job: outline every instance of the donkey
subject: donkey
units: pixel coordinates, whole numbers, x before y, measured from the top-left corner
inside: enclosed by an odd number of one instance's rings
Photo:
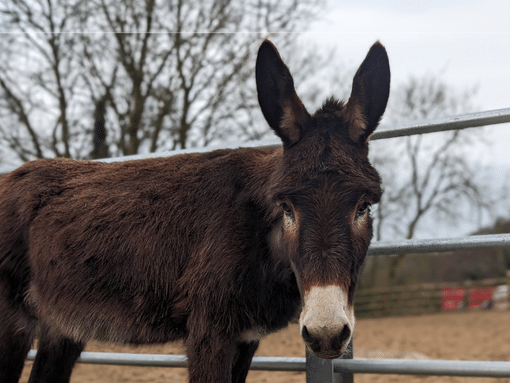
[[[285,327],[298,313],[301,334],[308,348],[320,358],[336,358],[345,351],[354,329],[353,292],[373,233],[369,207],[381,198],[380,176],[368,161],[368,138],[378,125],[389,96],[390,70],[385,48],[376,41],[355,75],[351,95],[347,103],[329,98],[314,115],[308,113],[294,90],[293,78],[274,45],[268,39],[261,44],[255,66],[259,105],[267,122],[281,140],[282,147],[274,149],[242,148],[106,164],[100,162],[47,159],[29,162],[0,179],[0,383],[18,382],[27,353],[37,335],[39,343],[29,382],[68,382],[75,363],[88,340],[95,340],[138,345],[184,340],[189,363],[189,382],[244,383],[253,356],[262,337]]]

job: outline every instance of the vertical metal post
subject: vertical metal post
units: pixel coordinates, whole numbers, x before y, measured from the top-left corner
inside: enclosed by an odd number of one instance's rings
[[[335,374],[333,368],[333,360],[323,359],[319,358],[314,355],[307,349],[306,352],[306,383],[339,383],[339,381],[335,379]]]
[[[334,383],[353,383],[354,381],[354,375],[352,372],[344,371],[336,374],[337,379]],[[353,359],[353,341],[352,337],[350,342],[350,344],[349,342],[346,352],[338,359]]]
[[[347,371],[339,373],[334,373],[334,360],[321,359],[315,356],[307,349],[306,352],[306,383],[353,383],[354,379],[353,373]],[[353,343],[352,338],[345,353],[341,357],[341,359],[353,359]]]

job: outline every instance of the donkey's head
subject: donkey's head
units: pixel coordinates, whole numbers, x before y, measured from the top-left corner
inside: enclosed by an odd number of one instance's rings
[[[389,94],[390,74],[388,58],[384,47],[378,42],[374,44],[354,77],[351,96],[346,104],[330,98],[313,116],[308,113],[295,91],[292,76],[272,43],[266,40],[259,49],[256,70],[258,97],[263,114],[271,127],[283,142],[283,152],[272,176],[270,196],[279,210],[277,224],[271,235],[273,248],[289,262],[295,274],[302,298],[303,307],[299,322],[302,336],[308,347],[320,358],[337,358],[345,349],[352,335],[354,326],[353,297],[358,278],[372,235],[372,223],[369,207],[381,199],[380,177],[368,160],[368,138],[377,126],[386,106]]]

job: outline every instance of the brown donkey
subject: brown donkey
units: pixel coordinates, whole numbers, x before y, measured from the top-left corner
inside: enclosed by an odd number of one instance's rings
[[[162,343],[182,339],[187,349],[190,382],[244,382],[258,342],[265,335],[285,327],[302,306],[299,322],[303,339],[312,352],[323,358],[337,358],[346,348],[354,328],[353,294],[372,234],[370,205],[378,202],[381,195],[380,178],[368,160],[368,140],[385,110],[389,93],[390,73],[387,55],[381,43],[374,44],[354,77],[352,95],[346,104],[330,98],[314,115],[309,114],[296,94],[290,73],[272,43],[265,40],[259,49],[256,71],[259,104],[268,124],[283,141],[283,148],[226,150],[109,164],[65,159],[40,160],[28,163],[0,179],[0,383],[17,382],[35,336],[40,344],[29,382],[68,383],[74,363],[89,340],[134,344]]]

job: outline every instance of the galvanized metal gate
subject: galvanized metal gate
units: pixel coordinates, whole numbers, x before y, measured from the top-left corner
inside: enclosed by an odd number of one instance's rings
[[[347,359],[325,360],[317,358],[307,352],[306,358],[264,357],[254,357],[251,367],[254,370],[290,371],[306,371],[306,383],[341,383],[353,382],[354,373],[393,374],[434,375],[468,376],[477,377],[510,377],[510,362],[467,361],[434,360],[420,361],[395,359],[377,360],[363,360]],[[460,249],[500,246],[510,246],[510,234],[502,234],[449,239],[414,240],[385,243],[372,243],[368,255],[385,255],[401,253],[419,253],[448,251]],[[510,108],[463,115],[410,124],[375,132],[370,139],[374,140],[451,130],[462,129],[510,122]],[[165,355],[83,352],[78,362],[83,363],[146,366],[175,367],[186,367],[187,363],[186,357],[181,355]],[[144,157],[146,156],[133,156],[129,157],[109,159],[104,161],[111,162]],[[35,359],[36,351],[32,349],[28,356],[29,361]],[[0,169],[0,175],[14,169],[13,168],[4,167]],[[173,155],[183,151],[167,153],[159,153],[151,156]],[[352,357],[352,343],[350,352],[346,353]],[[273,146],[269,143],[261,146]]]

